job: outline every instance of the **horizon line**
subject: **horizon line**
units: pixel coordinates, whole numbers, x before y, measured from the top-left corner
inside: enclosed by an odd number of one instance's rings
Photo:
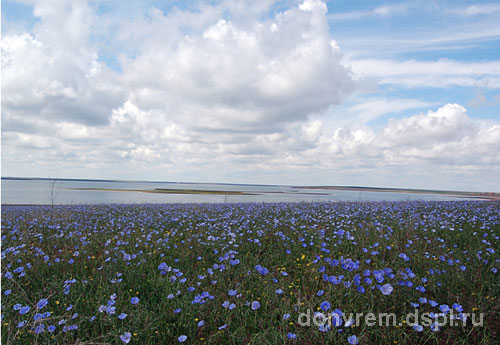
[[[492,191],[471,191],[455,190],[433,189],[428,189],[408,187],[389,187],[371,186],[349,185],[313,185],[293,184],[269,184],[247,183],[212,182],[200,182],[178,181],[141,180],[115,179],[102,179],[80,178],[39,177],[2,176],[1,175],[1,180],[50,180],[73,181],[104,182],[135,182],[158,183],[181,184],[212,184],[219,185],[254,186],[259,186],[301,188],[311,188],[315,189],[334,188],[346,188],[358,189],[368,191],[396,191],[419,192],[459,193],[468,194],[472,193],[491,194],[495,195],[500,193]]]

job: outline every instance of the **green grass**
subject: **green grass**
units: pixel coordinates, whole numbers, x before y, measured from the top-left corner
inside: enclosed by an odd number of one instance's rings
[[[401,203],[238,204],[214,205],[193,204],[154,206],[82,206],[47,208],[35,207],[2,207],[2,344],[123,344],[119,337],[126,332],[132,333],[130,344],[175,344],[179,335],[187,335],[187,344],[346,344],[349,335],[356,335],[361,344],[493,344],[499,337],[500,283],[495,268],[499,267],[500,208],[498,203],[476,202],[409,202]],[[320,332],[316,326],[302,327],[297,322],[301,312],[318,309],[323,300],[346,313],[393,312],[401,318],[416,309],[410,305],[421,297],[451,306],[457,302],[468,312],[485,313],[484,326],[445,326],[436,333],[426,327],[423,332],[415,332],[409,325],[340,327],[328,332]],[[383,284],[390,283],[395,290],[385,297],[374,284],[360,283],[367,290],[360,294],[356,289],[356,275],[368,271],[381,270],[391,268],[395,278],[385,276]],[[358,260],[358,267],[352,270],[326,264],[325,258]],[[40,312],[51,312],[47,318],[35,322],[36,302],[47,297],[50,303]],[[99,305],[106,305],[112,294],[116,294],[116,314],[99,313]],[[413,270],[412,287],[398,286],[406,267]],[[183,273],[171,282],[172,271],[162,275],[158,267],[163,262]],[[344,276],[341,284],[336,285],[322,279],[321,265],[327,275]],[[194,296],[207,291],[214,298],[203,304],[193,304]],[[56,331],[36,334],[33,329],[41,324],[56,325]],[[12,307],[17,303],[31,306],[29,313],[22,315]],[[66,325],[78,325],[78,330],[64,332],[60,320],[66,320]],[[64,281],[76,279],[68,294],[64,294]],[[225,264],[225,270],[214,269],[213,276],[206,271],[215,264]],[[419,305],[420,312],[439,310],[427,304]],[[259,300],[261,307],[254,311],[246,303]],[[232,311],[221,306],[226,300],[237,305]],[[266,276],[256,272],[256,264],[268,269]],[[24,266],[24,277],[13,271],[19,266]],[[138,295],[140,302],[132,306],[130,298]],[[230,289],[238,290],[238,296],[228,296]],[[405,261],[398,256],[405,252],[411,260]],[[22,320],[28,321],[24,328],[15,327]],[[286,339],[289,332],[296,334],[296,340]],[[123,321],[117,317],[121,312],[129,314]],[[418,285],[425,286],[425,293],[414,289]],[[231,265],[231,254],[240,264]],[[196,327],[199,320],[205,320],[205,326]],[[282,319],[285,313],[292,314],[288,320]],[[136,256],[124,261],[124,254]],[[351,281],[351,287],[343,286],[344,281]],[[324,295],[317,297],[318,290],[324,290]],[[282,295],[275,293],[278,288],[284,290]],[[187,291],[190,286],[197,288],[194,292]],[[6,290],[13,290],[8,296],[3,295]],[[429,270],[440,271],[432,275]]]
[[[104,191],[127,192],[139,192],[144,193],[167,194],[194,194],[217,195],[254,195],[254,193],[250,193],[239,191],[230,191],[210,190],[188,189],[167,189],[163,188],[147,189],[127,189],[105,188],[69,188],[69,190],[97,191]]]

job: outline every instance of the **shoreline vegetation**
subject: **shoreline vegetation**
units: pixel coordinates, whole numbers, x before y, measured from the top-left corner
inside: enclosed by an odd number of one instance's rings
[[[468,198],[477,198],[490,200],[494,201],[496,200],[500,200],[500,193],[488,192],[469,192],[455,191],[435,190],[413,189],[394,188],[380,187],[368,187],[346,186],[297,186],[293,188],[320,190],[354,191],[365,192],[389,192],[394,193],[417,194],[432,194],[441,195],[460,196]]]
[[[166,189],[162,188],[148,189],[137,189],[105,188],[87,188],[84,187],[80,188],[67,188],[67,190],[90,191],[101,191],[124,192],[132,192],[147,193],[170,194],[197,194],[220,195],[257,195],[257,193],[251,193],[240,191],[232,191],[210,190],[188,189]]]
[[[366,187],[344,186],[296,186],[290,191],[294,194],[319,195],[327,195],[327,193],[315,192],[304,192],[298,190],[333,191],[347,191],[370,192],[402,193],[409,194],[427,194],[444,195],[457,196],[467,198],[476,198],[493,201],[500,201],[500,193],[468,192],[429,190],[410,189],[390,188]],[[147,189],[132,189],[110,188],[67,188],[67,190],[92,191],[105,191],[128,192],[153,193],[164,194],[194,194],[217,195],[248,195],[271,194],[282,194],[282,191],[264,192],[227,191],[221,190],[184,189],[167,189],[163,188]]]
[[[168,189],[164,188],[146,189],[135,189],[113,188],[93,188],[79,187],[77,188],[66,188],[66,190],[91,191],[133,192],[146,193],[171,194],[194,194],[217,195],[250,195],[273,194],[286,194],[282,191],[258,191],[254,192],[238,191],[211,190],[197,189]],[[293,194],[308,195],[328,195],[328,193],[314,192],[293,192]]]

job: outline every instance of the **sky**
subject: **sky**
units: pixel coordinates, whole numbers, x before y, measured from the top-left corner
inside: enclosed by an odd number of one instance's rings
[[[500,192],[500,3],[464,1],[333,1],[213,0],[209,1],[35,0],[3,0],[1,31],[2,93],[1,98],[2,176],[42,177],[302,185],[346,185]]]

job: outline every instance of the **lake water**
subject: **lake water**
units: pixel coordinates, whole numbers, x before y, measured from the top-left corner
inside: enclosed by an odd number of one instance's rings
[[[55,204],[105,204],[109,203],[122,204],[145,203],[196,203],[279,202],[348,201],[370,201],[423,200],[464,200],[455,196],[384,192],[314,190],[302,189],[286,186],[215,184],[156,182],[124,181],[63,180],[59,180],[56,190]],[[51,181],[44,179],[1,179],[1,204],[51,204],[51,199],[49,191]],[[175,189],[187,189],[249,192],[257,195],[221,195],[199,194],[159,194],[138,192],[70,190],[74,188],[130,189],[151,190],[156,188]]]

